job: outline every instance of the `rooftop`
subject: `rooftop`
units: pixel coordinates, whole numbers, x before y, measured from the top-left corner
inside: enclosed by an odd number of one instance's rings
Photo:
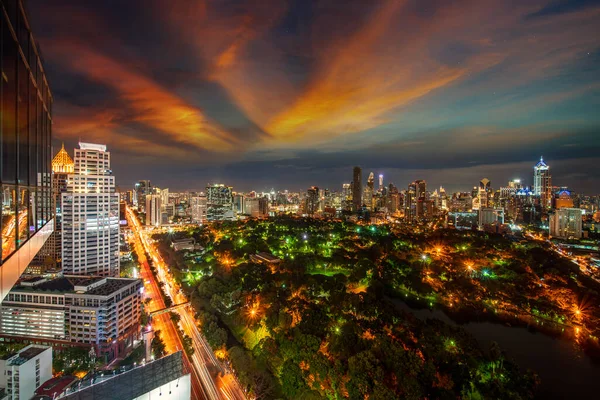
[[[64,276],[53,279],[44,279],[32,278],[24,279],[16,284],[11,291],[18,292],[28,291],[31,292],[45,292],[61,294],[70,293],[83,293],[91,295],[106,296],[138,281],[137,279],[123,278],[88,277],[76,276]]]
[[[63,393],[66,389],[72,385],[77,382],[78,378],[71,376],[62,376],[60,377],[53,378],[47,381],[38,388],[35,393],[39,396],[47,396],[50,398],[54,398]]]
[[[6,357],[4,358],[8,361],[8,365],[21,365],[34,358],[43,352],[52,348],[47,346],[30,345],[19,351],[14,355]]]

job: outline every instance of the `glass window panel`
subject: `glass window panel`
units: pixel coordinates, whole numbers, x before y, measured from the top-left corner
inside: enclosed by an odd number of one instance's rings
[[[29,200],[28,215],[29,235],[31,236],[38,230],[37,223],[37,196],[36,198],[37,192],[33,187],[29,189]]]
[[[27,187],[19,187],[18,194],[19,194],[18,201],[18,232],[17,247],[19,247],[26,242],[29,236],[29,205],[30,207],[29,191]]]
[[[16,72],[17,58],[17,48],[7,24],[3,22],[2,27],[2,73],[0,81],[2,86],[1,104],[2,116],[1,114],[2,134],[2,183],[16,183],[17,152],[16,119],[17,76]]]
[[[18,63],[18,85],[17,108],[18,153],[18,184],[28,185],[28,180],[29,172],[28,168],[29,150],[28,146],[29,134],[28,130],[29,80],[29,72],[23,60],[19,58]]]
[[[30,80],[29,85],[29,122],[28,126],[29,130],[29,185],[32,186],[37,185],[38,156],[37,137],[37,118],[38,114],[36,108],[37,91],[32,80]]]
[[[17,226],[16,219],[16,187],[11,185],[3,185],[2,188],[2,260],[4,260],[15,251],[16,247]]]

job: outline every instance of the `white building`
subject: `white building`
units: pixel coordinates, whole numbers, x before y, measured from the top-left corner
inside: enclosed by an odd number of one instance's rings
[[[62,266],[65,274],[80,275],[118,276],[120,264],[119,257],[119,197],[115,190],[115,179],[110,168],[110,153],[106,151],[106,145],[79,143],[80,148],[75,150],[75,161],[74,173],[69,180],[67,192],[62,194]]]
[[[146,219],[145,224],[151,226],[160,226],[162,221],[162,195],[147,195],[146,198],[146,205],[145,209],[146,213]]]
[[[552,214],[550,216],[550,222],[549,226],[550,232],[550,236],[565,239],[573,238],[578,239],[582,237],[582,217],[583,213],[581,209],[575,208],[562,208],[557,210]]]
[[[206,222],[207,218],[207,198],[208,197],[204,196],[191,197],[191,212],[192,222],[197,223],[202,223]]]
[[[139,336],[143,282],[138,279],[95,277],[64,276],[53,279],[38,277],[23,280],[13,287],[0,307],[0,336],[6,341],[17,340],[27,340],[45,343],[72,344],[94,347],[97,353],[110,360],[127,351]]]
[[[16,353],[0,360],[0,389],[4,389],[4,396],[2,399],[10,400],[29,399],[33,397],[36,389],[48,380],[52,378],[52,348],[47,346],[29,345]]]

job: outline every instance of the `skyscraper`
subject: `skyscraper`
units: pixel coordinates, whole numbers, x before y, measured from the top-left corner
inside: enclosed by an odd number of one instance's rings
[[[549,230],[550,236],[566,239],[572,238],[579,239],[582,237],[582,220],[583,210],[576,208],[561,208],[554,211],[550,216]]]
[[[54,211],[51,204],[51,182],[50,178],[52,106],[53,99],[47,81],[36,41],[31,34],[29,22],[20,0],[0,3],[1,70],[0,83],[0,118],[1,140],[0,173],[2,208],[2,216],[0,224],[2,255],[0,259],[2,275],[0,290],[0,300],[4,297],[53,231],[54,225]]]
[[[74,173],[68,184],[68,192],[62,194],[62,266],[64,274],[79,275],[119,276],[119,197],[115,190],[115,179],[110,168],[110,153],[106,151],[106,145],[79,143],[80,148],[75,150],[74,165]]]
[[[538,163],[534,167],[534,184],[533,191],[535,196],[539,197],[541,205],[543,209],[550,209],[552,204],[552,184],[550,172],[550,168],[544,161],[542,157]]]
[[[373,206],[374,184],[374,174],[375,173],[371,172],[367,180],[367,184],[364,191],[363,196],[363,203],[367,208],[368,210],[372,210]]]
[[[191,212],[192,222],[197,223],[202,223],[206,222],[207,216],[207,200],[206,196],[191,197]]]
[[[305,210],[308,215],[312,216],[319,211],[319,187],[313,186],[307,190],[306,206]]]
[[[233,192],[232,187],[226,186],[222,184],[214,184],[206,187],[207,205],[207,220],[210,221],[233,220],[235,217],[233,206]]]
[[[362,203],[362,172],[361,167],[355,166],[353,170],[352,193],[352,200],[353,210],[351,211],[357,212],[361,209]]]
[[[146,196],[152,194],[152,188],[150,180],[139,180],[135,185],[134,191],[135,195],[135,204],[138,208],[138,210],[143,210],[145,206],[146,202]]]

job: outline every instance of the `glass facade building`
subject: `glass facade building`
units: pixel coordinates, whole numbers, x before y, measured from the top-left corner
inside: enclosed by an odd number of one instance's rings
[[[34,40],[21,0],[1,0],[0,5],[0,146],[0,188],[2,204],[2,216],[0,224],[2,248],[0,298],[4,296],[41,247],[53,228],[53,210],[51,206],[51,119],[52,96],[43,70],[38,48]]]

